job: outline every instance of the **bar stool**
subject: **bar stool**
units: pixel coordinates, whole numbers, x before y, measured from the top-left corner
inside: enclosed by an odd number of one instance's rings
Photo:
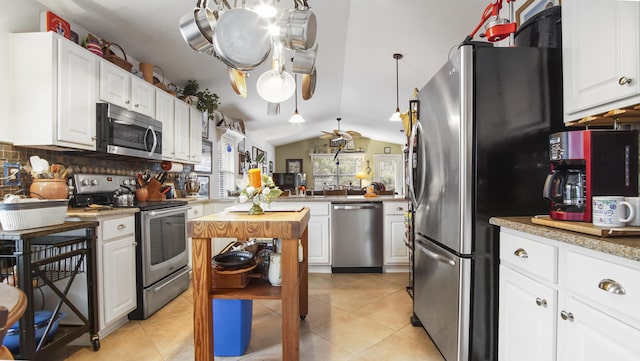
[[[21,318],[25,311],[27,306],[27,301],[26,294],[18,288],[7,284],[0,283],[0,360],[14,360],[14,359],[11,353],[2,343],[7,332],[10,327]]]

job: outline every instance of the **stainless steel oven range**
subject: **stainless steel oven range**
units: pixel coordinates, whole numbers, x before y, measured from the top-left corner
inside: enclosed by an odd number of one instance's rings
[[[133,207],[141,209],[136,215],[136,278],[137,308],[129,314],[129,319],[146,319],[188,288],[189,284],[189,276],[186,223],[188,206],[186,201],[169,200],[158,202],[134,202]],[[124,176],[97,174],[76,174],[72,179],[73,197],[70,202],[73,207],[87,207],[92,204],[114,206],[114,192],[119,189],[135,187],[135,180],[133,176]]]

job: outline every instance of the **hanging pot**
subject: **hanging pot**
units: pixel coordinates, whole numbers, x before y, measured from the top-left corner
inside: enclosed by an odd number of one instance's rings
[[[202,52],[212,47],[210,35],[208,39],[201,30],[201,27],[206,29],[208,25],[210,29],[212,27],[205,22],[208,22],[208,8],[206,10],[207,0],[199,0],[193,11],[193,14],[187,14],[181,17],[179,23],[179,27],[182,35],[186,43],[193,49],[199,52]]]
[[[311,49],[305,50],[300,50],[298,49],[294,50],[293,64],[292,69],[293,73],[304,74],[311,74],[314,68],[317,52],[318,44],[315,44]]]
[[[287,10],[281,17],[280,22],[280,32],[283,43],[286,47],[293,50],[298,49],[303,50],[310,49],[315,43],[316,39],[317,21],[314,13],[309,10],[305,0],[301,7],[297,1],[294,1],[296,8]]]
[[[316,86],[317,70],[314,68],[311,74],[304,74],[302,81],[302,99],[306,100],[310,99],[313,95]]]
[[[231,85],[233,89],[236,94],[246,98],[247,94],[246,81],[246,75],[244,71],[238,70],[228,66],[228,77]]]
[[[262,64],[267,58],[271,49],[271,44],[268,30],[268,24],[266,20],[250,9],[242,8],[235,8],[224,12],[220,17],[216,25],[216,30],[213,35],[213,48],[220,59],[229,66],[235,69],[245,71],[251,70]]]

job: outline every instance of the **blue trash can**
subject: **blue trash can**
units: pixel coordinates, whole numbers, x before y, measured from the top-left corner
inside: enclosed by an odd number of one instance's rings
[[[248,346],[251,337],[252,315],[252,300],[218,299],[213,299],[213,306],[214,351],[214,356],[240,356],[244,354]]]

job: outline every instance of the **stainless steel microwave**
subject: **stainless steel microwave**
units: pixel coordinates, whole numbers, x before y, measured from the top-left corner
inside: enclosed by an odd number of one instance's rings
[[[112,154],[122,155],[155,160],[162,160],[162,123],[159,121],[142,114],[128,110],[110,103],[97,103],[97,151]]]

